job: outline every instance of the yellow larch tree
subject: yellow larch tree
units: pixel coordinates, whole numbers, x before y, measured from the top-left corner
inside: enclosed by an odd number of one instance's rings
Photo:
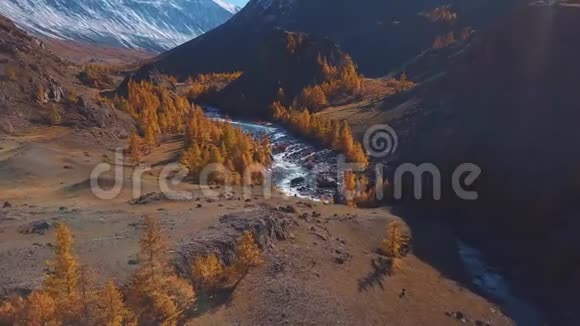
[[[385,254],[389,257],[394,258],[402,258],[402,250],[405,245],[407,240],[403,234],[403,228],[400,222],[393,221],[389,223],[386,228],[386,238],[383,243],[384,247]]]
[[[108,326],[122,326],[127,324],[132,321],[132,314],[125,304],[121,291],[116,287],[115,283],[111,281],[100,291],[96,311],[96,319],[99,325]]]
[[[397,270],[401,268],[401,259],[405,256],[406,252],[410,244],[411,238],[406,232],[402,224],[397,221],[393,221],[388,224],[386,228],[386,237],[383,243],[383,250],[387,257],[391,258],[391,273],[393,273]]]
[[[138,165],[141,161],[142,155],[141,151],[142,141],[141,137],[135,132],[133,132],[130,137],[129,140],[129,145],[128,152],[132,160]]]
[[[264,263],[262,253],[255,240],[254,232],[246,231],[243,234],[242,238],[238,241],[237,246],[235,251],[236,261],[234,265],[236,270],[243,277],[248,273],[251,268],[258,266]]]
[[[176,276],[169,266],[167,255],[167,245],[158,220],[152,217],[145,217],[145,230],[140,242],[140,267],[133,277],[129,290],[129,304],[140,320],[156,321],[164,325],[175,325],[183,313],[195,303],[195,293],[191,285],[182,279]]]
[[[25,306],[17,317],[17,325],[52,326],[59,326],[64,324],[61,318],[58,305],[50,294],[42,291],[35,291],[26,300]]]
[[[62,122],[62,116],[57,106],[54,103],[50,105],[49,110],[49,120],[51,125],[60,125]]]
[[[56,228],[56,242],[55,257],[48,262],[49,272],[44,283],[44,291],[53,299],[57,307],[57,313],[65,320],[78,316],[80,306],[79,301],[80,297],[79,288],[79,265],[78,260],[74,253],[74,239],[71,231],[65,224],[59,223]]]
[[[224,275],[224,269],[219,259],[216,254],[211,254],[206,256],[200,257],[195,260],[192,267],[192,279],[194,280],[194,284],[205,287],[212,292],[216,288]]]

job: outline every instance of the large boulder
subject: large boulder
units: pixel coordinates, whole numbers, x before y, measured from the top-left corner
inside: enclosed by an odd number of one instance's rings
[[[51,79],[49,83],[48,92],[47,90],[47,95],[50,100],[54,100],[56,102],[60,102],[64,96],[64,92],[63,88],[59,85],[59,83],[54,80]]]
[[[304,181],[306,181],[304,177],[297,177],[299,178],[292,179],[291,182],[291,187],[295,188],[300,186],[306,182]]]
[[[337,181],[331,177],[326,175],[322,175],[318,177],[317,180],[318,187],[328,189],[333,189],[337,188]]]

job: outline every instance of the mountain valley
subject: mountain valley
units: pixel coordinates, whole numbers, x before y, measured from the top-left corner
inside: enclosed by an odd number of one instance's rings
[[[401,4],[394,1],[250,0],[244,8],[209,0],[92,2],[7,0],[0,7],[0,37],[0,300],[0,325],[532,325],[576,325],[580,318],[576,293],[580,288],[580,250],[574,200],[578,192],[578,93],[575,89],[580,71],[575,29],[580,17],[579,1],[420,1]],[[477,177],[456,171],[467,164],[480,170]],[[457,188],[476,195],[475,199],[462,198]]]

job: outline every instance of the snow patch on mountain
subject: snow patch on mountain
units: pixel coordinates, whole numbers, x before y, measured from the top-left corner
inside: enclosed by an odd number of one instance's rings
[[[235,14],[241,10],[241,8],[233,4],[230,4],[225,2],[221,0],[212,0],[221,7],[230,12],[233,14]]]
[[[61,0],[0,0],[0,14],[12,19],[19,26],[36,34],[49,37],[131,48],[137,48],[160,52],[175,47],[220,25],[232,17],[240,8],[221,0]]]

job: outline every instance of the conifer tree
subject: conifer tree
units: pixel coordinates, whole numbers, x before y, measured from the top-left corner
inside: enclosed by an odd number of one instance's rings
[[[99,300],[97,304],[97,319],[99,325],[108,326],[122,326],[127,324],[132,317],[130,311],[126,306],[123,300],[123,296],[122,294],[113,282],[109,282],[101,292],[99,296]]]
[[[49,110],[50,110],[49,115],[50,124],[54,126],[55,125],[60,125],[62,121],[62,117],[59,111],[57,106],[55,104],[51,104]]]
[[[145,229],[142,237],[139,242],[140,248],[139,257],[141,265],[140,273],[148,282],[152,286],[157,286],[162,278],[162,276],[166,274],[168,268],[166,259],[167,245],[166,241],[162,233],[158,220],[147,215],[144,219]]]
[[[96,308],[98,292],[96,288],[96,284],[93,273],[87,265],[81,265],[79,269],[79,278],[78,282],[79,292],[79,309],[78,318],[79,322],[85,325],[93,324],[95,317],[94,312]]]
[[[133,161],[134,162],[138,164],[141,162],[141,147],[142,141],[138,134],[135,132],[133,132],[130,137],[129,140],[129,147],[128,151],[130,156]]]
[[[257,245],[255,240],[254,233],[247,231],[245,231],[242,237],[238,242],[236,249],[236,261],[235,265],[238,272],[245,276],[249,271],[253,267],[259,266],[264,262],[261,251]]]
[[[79,302],[79,263],[73,251],[74,239],[70,230],[64,223],[59,223],[56,228],[56,249],[55,256],[48,264],[50,272],[45,280],[44,289],[48,295],[52,298],[57,306],[57,313],[65,319],[73,315],[78,315],[80,307]]]
[[[41,84],[39,84],[37,88],[36,98],[37,102],[42,103],[44,103],[46,99],[45,96],[46,95],[44,86]]]
[[[411,240],[409,236],[404,232],[402,224],[399,222],[395,221],[388,224],[386,230],[386,237],[383,243],[383,249],[385,253],[391,260],[391,273],[394,273],[396,270],[401,268],[401,261],[400,259],[404,257],[409,246]]]
[[[4,301],[0,306],[0,325],[15,325],[19,318],[19,314],[21,314],[25,306],[26,302],[20,297],[13,297],[8,300]]]
[[[406,232],[400,222],[394,221],[388,224],[386,228],[386,237],[383,243],[383,249],[386,255],[394,260],[399,259],[404,257],[409,248],[411,240],[410,236]]]
[[[157,219],[150,217],[145,217],[145,230],[140,242],[140,251],[139,256],[141,264],[139,269],[134,276],[129,291],[129,302],[131,306],[141,320],[156,321],[165,325],[175,325],[183,312],[195,302],[195,292],[189,284],[175,275],[169,268],[167,257],[167,247],[166,242]]]
[[[211,163],[220,163],[220,164],[224,162],[224,160],[220,151],[217,147],[212,145],[212,146],[208,147],[210,148],[210,152],[209,155],[210,159],[209,159]]]
[[[341,133],[341,129],[339,121],[333,120],[331,123],[329,142],[334,150],[340,151],[344,148],[342,148],[341,137],[340,138]]]
[[[192,277],[195,283],[205,287],[211,291],[215,289],[219,283],[224,273],[224,269],[219,259],[216,254],[210,254],[210,255],[197,258],[194,263],[192,267]]]
[[[352,152],[354,144],[354,141],[352,133],[350,126],[346,120],[342,122],[342,125],[340,131],[340,146],[344,152],[348,155]]]
[[[63,324],[62,319],[59,317],[61,314],[57,303],[51,295],[42,291],[33,292],[27,299],[26,303],[22,311],[17,315],[17,324],[40,326],[57,326]]]

